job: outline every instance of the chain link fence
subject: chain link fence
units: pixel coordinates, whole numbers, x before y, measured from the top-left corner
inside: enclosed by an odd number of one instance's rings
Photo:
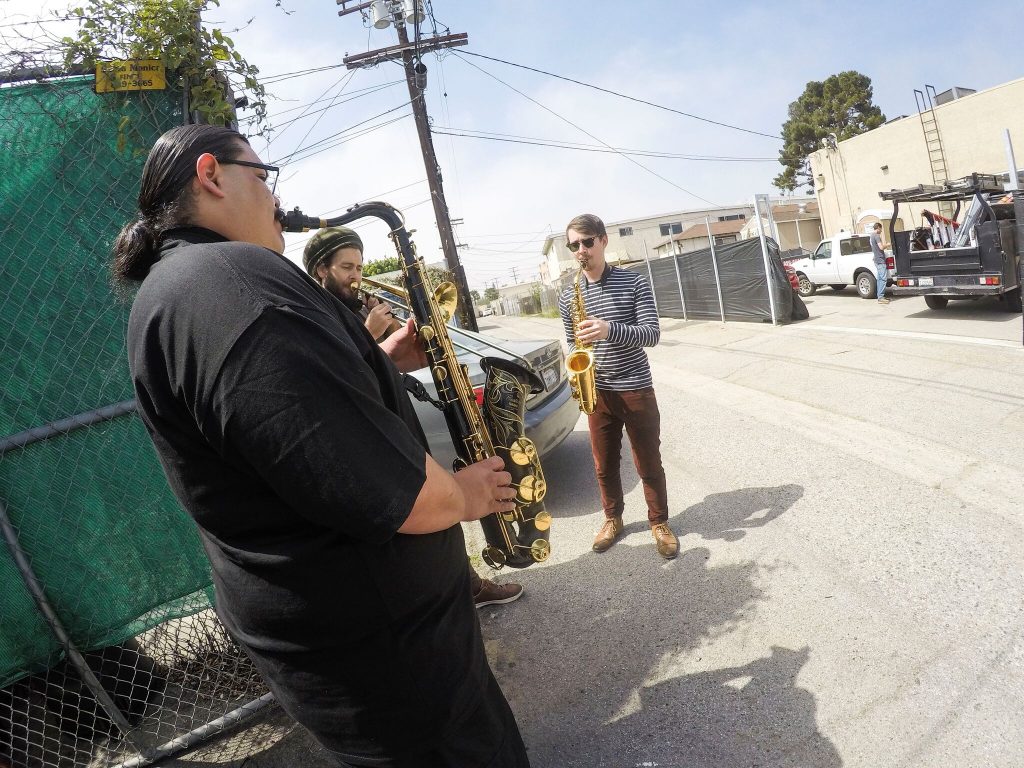
[[[228,637],[213,613],[209,565],[192,524],[171,495],[134,405],[124,350],[128,304],[112,294],[108,266],[111,244],[122,224],[134,214],[138,182],[147,150],[162,132],[186,120],[181,92],[159,91],[96,95],[92,77],[84,76],[0,86],[0,143],[7,168],[0,180],[0,482],[0,612],[0,768],[141,765],[204,742],[273,702],[248,659]]]

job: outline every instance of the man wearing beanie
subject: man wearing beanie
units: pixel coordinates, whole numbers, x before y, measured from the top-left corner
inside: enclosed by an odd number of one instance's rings
[[[365,306],[351,286],[362,279],[363,244],[358,234],[350,228],[338,226],[319,229],[306,244],[303,254],[303,263],[307,272],[313,279],[350,309],[363,317],[366,328],[377,342],[384,340],[400,323],[393,318],[390,306],[370,296]],[[476,607],[513,602],[523,594],[523,586],[516,583],[500,584],[481,578],[468,562],[472,593]]]
[[[382,341],[401,324],[392,315],[391,306],[373,297],[368,297],[366,304],[361,301],[352,285],[361,281],[363,254],[363,245],[360,237],[355,231],[346,227],[331,227],[321,229],[309,240],[304,250],[303,263],[308,274],[349,308],[361,316],[367,329],[376,341]]]

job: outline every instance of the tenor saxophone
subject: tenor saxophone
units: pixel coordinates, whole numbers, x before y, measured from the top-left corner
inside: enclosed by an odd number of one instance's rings
[[[587,318],[586,309],[580,286],[580,282],[585,269],[581,266],[574,281],[574,292],[570,308],[570,313],[574,334],[574,349],[567,357],[566,366],[572,397],[577,400],[581,412],[589,415],[595,410],[597,397],[595,375],[596,371],[592,344],[581,341],[579,337],[579,326]]]
[[[526,390],[539,391],[544,385],[535,372],[513,362],[497,358],[483,358],[480,362],[486,373],[482,408],[478,402],[465,365],[458,361],[446,326],[456,310],[457,290],[449,281],[434,288],[404,225],[402,213],[385,202],[370,202],[353,206],[340,216],[328,219],[305,216],[298,207],[284,215],[284,230],[292,232],[341,225],[373,215],[389,225],[390,235],[401,258],[406,297],[416,323],[418,337],[423,343],[438,397],[457,454],[455,470],[495,455],[502,456],[516,492],[514,512],[494,513],[480,520],[487,544],[482,553],[483,560],[495,570],[507,566],[521,568],[547,559],[550,553],[549,539],[551,516],[543,507],[546,485],[535,444],[524,435],[523,426]]]

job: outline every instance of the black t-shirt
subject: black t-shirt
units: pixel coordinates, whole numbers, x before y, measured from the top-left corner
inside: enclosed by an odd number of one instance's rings
[[[282,256],[262,247],[228,241],[208,230],[193,228],[170,232],[160,259],[140,287],[129,320],[128,353],[140,411],[175,495],[197,523],[212,566],[218,612],[231,634],[247,649],[285,709],[330,748],[349,755],[382,756],[438,740],[477,704],[488,671],[468,585],[465,545],[460,525],[428,536],[398,534],[425,480],[425,439],[396,369],[355,315]]]

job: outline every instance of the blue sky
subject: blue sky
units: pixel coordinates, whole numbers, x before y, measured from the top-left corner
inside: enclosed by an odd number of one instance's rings
[[[523,141],[554,141],[692,155],[774,159],[782,145],[777,137],[789,106],[810,82],[852,68],[872,78],[876,102],[888,117],[916,113],[913,88],[962,86],[981,89],[1024,76],[1024,63],[1013,52],[1024,38],[1024,17],[1016,3],[967,6],[953,2],[833,4],[829,3],[543,2],[532,0],[431,0],[435,19],[453,32],[468,32],[470,45],[423,59],[428,69],[427,107],[436,129],[485,132]],[[441,256],[423,166],[401,70],[394,63],[352,72],[338,66],[315,74],[274,77],[339,64],[344,56],[396,43],[395,30],[372,30],[356,14],[340,17],[332,0],[225,0],[203,18],[232,36],[240,52],[273,82],[272,122],[278,125],[269,144],[256,139],[254,146],[264,159],[285,164],[281,185],[285,205],[332,216],[359,200],[382,198],[404,210],[421,253],[431,262]],[[750,200],[755,193],[774,192],[770,182],[781,168],[775,160],[711,161],[635,157],[648,171],[620,155],[436,134],[434,140],[452,216],[464,220],[456,229],[471,286],[503,285],[538,273],[542,240],[580,212],[595,212],[607,221]],[[739,128],[746,132],[690,118],[467,53],[479,54],[533,67]],[[393,254],[380,226],[362,226],[369,260]],[[0,0],[4,20],[38,17],[39,0]],[[338,134],[359,124],[376,129],[338,144]],[[289,237],[288,256],[300,257],[302,237]],[[979,141],[990,131],[996,142],[1001,126],[979,126]],[[46,0],[45,7],[59,9],[67,4]]]

